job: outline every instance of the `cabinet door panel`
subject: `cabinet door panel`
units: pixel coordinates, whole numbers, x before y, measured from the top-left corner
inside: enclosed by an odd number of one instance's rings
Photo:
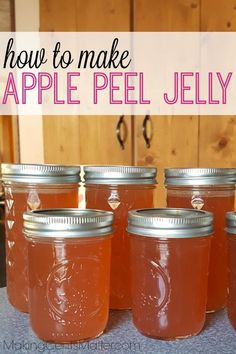
[[[143,117],[137,116],[135,119],[136,134],[135,159],[137,165],[156,166],[158,169],[158,183],[156,195],[156,206],[160,207],[164,207],[166,197],[165,193],[163,172],[164,168],[173,167],[196,167],[198,159],[198,117],[182,117],[178,116],[174,117],[168,116],[156,116],[152,118],[152,134],[151,147],[147,150],[143,136],[142,129]]]
[[[81,117],[75,116],[44,116],[44,139],[46,163],[89,164],[131,164],[131,138],[130,134],[131,128],[131,117],[124,117],[127,132],[128,132],[124,150],[121,149],[116,136],[116,126],[120,117],[112,116],[92,116],[88,117],[82,116]]]
[[[144,117],[135,117],[134,128],[135,126],[135,163],[139,165],[155,165],[158,169],[158,186],[156,194],[156,206],[165,206],[165,190],[163,180],[163,169],[166,167],[196,167],[198,164],[198,140],[199,116],[152,116],[153,132],[153,138],[149,150],[145,145],[142,133],[142,126]],[[134,27],[136,31],[199,31],[200,13],[200,0],[168,0],[164,1],[148,0],[136,0],[135,16]]]
[[[200,122],[199,163],[201,167],[236,167],[236,117],[230,116],[214,116],[212,117],[202,116]]]
[[[17,117],[15,116],[0,116],[0,162],[17,162],[19,159],[18,138],[18,124]]]
[[[49,32],[58,31],[67,32],[71,32],[76,31],[77,19],[76,8],[76,4],[77,0],[63,1],[65,0],[39,0],[40,12],[40,31]]]
[[[16,116],[0,116],[0,162],[15,162],[19,161],[18,136],[18,120]],[[0,0],[0,32],[9,32],[14,29],[13,23],[14,13],[13,2],[10,0]]]
[[[85,0],[80,0],[76,2],[77,26],[77,31],[112,31],[110,32],[129,31],[130,29],[130,0]]]
[[[119,164],[130,165],[132,157],[131,154],[131,117],[124,117],[127,134],[127,138],[124,144],[124,149],[121,148],[116,135],[116,127],[120,117],[110,116],[106,116],[104,117],[100,116],[86,117],[80,117],[80,136],[81,140],[80,149],[80,158],[81,164]],[[120,130],[124,130],[122,126]],[[121,137],[123,134],[121,131]]]
[[[72,163],[86,163],[109,164],[131,164],[131,117],[125,117],[127,132],[127,142],[124,150],[121,149],[116,139],[115,130],[119,117],[115,116],[99,116],[95,117],[87,116],[48,116],[43,118],[44,134],[45,156],[45,162]],[[65,2],[64,0],[40,0],[40,27],[42,31],[130,31],[130,1],[124,0],[90,0],[85,1],[81,0],[74,0]]]
[[[199,165],[202,167],[235,167],[236,159],[236,116],[201,116],[200,119],[199,144]],[[201,31],[236,31],[236,0],[201,0]]]
[[[134,21],[135,31],[198,31],[199,29],[200,4],[200,0],[135,0],[135,19]]]
[[[79,116],[43,116],[44,143],[44,154],[46,163],[62,163],[75,164],[79,162],[80,141],[79,130]]]
[[[201,0],[201,31],[217,31],[215,32],[223,31],[221,32],[228,31],[236,31],[236,0]]]

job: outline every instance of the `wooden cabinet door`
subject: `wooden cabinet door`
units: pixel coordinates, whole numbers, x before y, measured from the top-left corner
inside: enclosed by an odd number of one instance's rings
[[[147,148],[143,137],[142,127],[144,118],[143,116],[136,116],[134,125],[135,127],[135,163],[138,165],[152,165],[158,167],[158,186],[156,196],[156,206],[161,207],[165,206],[166,202],[165,191],[163,180],[163,169],[166,167],[194,167],[198,166],[198,140],[199,116],[152,116],[152,138],[150,148]],[[200,9],[200,0],[167,0],[163,1],[149,0],[135,0],[135,8],[134,31],[199,31]]]
[[[16,162],[19,160],[18,141],[18,135],[17,116],[0,116],[0,162]],[[10,32],[13,28],[13,3],[9,0],[0,0],[0,32]]]
[[[121,148],[116,136],[116,127],[121,117],[117,116],[43,116],[44,138],[45,162],[63,163],[100,164],[131,164],[132,160],[132,144],[131,117],[124,117],[126,127],[127,137],[124,150]],[[130,31],[130,1],[126,0],[72,0],[68,1],[60,0],[40,0],[40,27],[41,31]]]
[[[199,164],[202,168],[206,166],[213,167],[236,167],[236,116],[201,116],[200,119],[199,142]],[[201,31],[236,31],[236,0],[201,0]]]

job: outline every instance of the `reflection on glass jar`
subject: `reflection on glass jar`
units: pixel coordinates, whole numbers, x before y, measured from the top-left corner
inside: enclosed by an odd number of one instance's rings
[[[43,208],[74,207],[78,207],[78,185],[80,168],[67,166],[53,165],[36,165],[14,164],[2,164],[2,176],[5,194],[5,208],[6,245],[7,275],[7,292],[10,303],[17,309],[24,312],[28,312],[28,286],[27,263],[27,245],[22,232],[23,224],[23,212]]]
[[[132,301],[132,311],[134,324],[141,333],[151,337],[165,339],[185,338],[199,333],[203,327],[205,320],[207,293],[207,285],[210,245],[213,217],[211,213],[186,209],[169,209],[143,209],[131,211],[129,215],[128,232],[130,233],[131,257]]]

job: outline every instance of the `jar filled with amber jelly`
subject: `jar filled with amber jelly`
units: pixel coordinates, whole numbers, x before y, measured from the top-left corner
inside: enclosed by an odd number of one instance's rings
[[[225,222],[225,212],[234,210],[236,173],[236,169],[218,168],[183,168],[179,169],[165,169],[165,182],[167,190],[167,207],[174,207],[191,208],[213,212],[214,216],[214,234],[212,239],[208,283],[208,289],[207,312],[213,312],[222,308],[226,305],[227,285],[227,242],[224,230]]]
[[[132,312],[134,325],[143,335],[167,340],[185,338],[199,333],[204,326],[206,309],[208,268],[213,219],[212,213],[188,209],[176,209],[143,209],[131,211],[128,218],[128,232],[130,233],[131,257],[132,301]]]
[[[128,210],[144,207],[153,207],[153,194],[156,182],[156,169],[152,168],[125,166],[85,166],[84,171],[86,202],[86,207],[99,209],[113,211],[114,215],[114,236],[112,240],[111,267],[110,307],[113,309],[129,309],[131,305],[130,280],[129,245],[128,235],[126,230],[127,226]]]
[[[27,264],[27,251],[26,242],[22,231],[23,227],[23,212],[33,210],[45,208],[57,208],[78,207],[78,183],[80,180],[80,168],[75,166],[47,165],[21,164],[1,164],[2,176],[5,194],[5,221],[6,243],[6,259],[7,293],[10,303],[17,309],[23,312],[28,312],[28,289]]]
[[[228,282],[227,303],[227,309],[228,317],[232,326],[236,331],[236,212],[227,212],[226,215],[226,230],[227,234],[228,254]]]
[[[28,244],[29,299],[29,308],[31,327],[39,338],[48,342],[63,343],[79,342],[97,337],[102,334],[106,326],[108,318],[109,306],[110,258],[110,245],[111,241],[113,216],[111,212],[95,210],[63,209],[50,209],[24,213],[24,231]]]
[[[6,264],[5,257],[6,259],[5,250],[5,208],[4,193],[2,187],[1,178],[0,180],[0,287],[5,287],[6,285]]]

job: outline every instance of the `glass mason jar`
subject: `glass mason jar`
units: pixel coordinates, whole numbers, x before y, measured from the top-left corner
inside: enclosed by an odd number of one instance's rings
[[[227,212],[226,215],[226,226],[228,249],[228,284],[227,309],[228,317],[232,326],[236,331],[236,212]]]
[[[24,231],[28,244],[29,299],[30,322],[33,330],[40,339],[50,342],[61,343],[70,343],[82,341],[97,337],[102,334],[107,324],[109,308],[110,255],[113,216],[112,212],[107,212],[95,210],[63,209],[51,209],[24,213]]]
[[[156,169],[152,168],[125,166],[85,166],[84,171],[86,202],[87,208],[93,208],[114,211],[114,236],[112,240],[111,269],[110,309],[127,309],[131,307],[130,278],[129,247],[129,241],[126,232],[128,211],[132,209],[144,207],[153,207],[153,194],[156,182]]]
[[[214,216],[214,234],[212,239],[208,283],[208,291],[207,312],[213,312],[222,308],[226,305],[227,287],[227,244],[224,230],[225,220],[225,212],[234,210],[235,191],[236,169],[214,168],[186,168],[182,169],[165,169],[165,180],[167,191],[167,206],[172,207],[193,208],[199,210],[201,209],[213,212]]]
[[[188,209],[173,209],[143,209],[131,211],[128,218],[128,230],[130,234],[131,254],[132,308],[133,322],[137,329],[146,336],[163,339],[170,339],[185,338],[199,333],[204,326],[207,300],[207,285],[210,245],[213,220],[212,213]]]
[[[0,287],[5,287],[6,285],[6,264],[5,245],[5,228],[4,224],[5,216],[5,209],[4,194],[2,189],[1,180],[0,183]]]
[[[27,263],[27,245],[22,231],[23,227],[23,212],[33,210],[45,208],[74,207],[78,207],[78,187],[80,168],[75,166],[45,165],[14,164],[2,164],[2,177],[5,194],[5,220],[6,242],[6,258],[7,264],[6,268],[7,278],[7,292],[10,303],[17,309],[23,312],[28,312],[28,288]]]

